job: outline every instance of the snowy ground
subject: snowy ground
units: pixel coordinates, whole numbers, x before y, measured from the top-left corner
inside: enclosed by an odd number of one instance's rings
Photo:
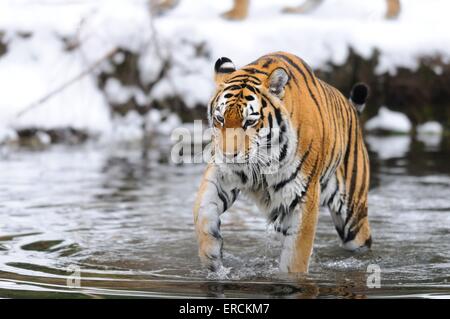
[[[287,0],[279,1],[253,0],[249,19],[243,22],[232,22],[221,19],[218,15],[229,8],[232,1],[182,0],[179,6],[165,16],[152,20],[145,0],[72,0],[1,0],[0,5],[0,32],[4,33],[2,42],[7,44],[7,51],[0,59],[0,139],[13,138],[15,129],[28,127],[51,128],[72,127],[107,136],[120,132],[130,135],[129,131],[117,129],[116,120],[112,119],[108,102],[124,100],[133,96],[145,106],[153,100],[175,95],[183,96],[184,102],[190,107],[207,102],[212,90],[212,65],[219,56],[231,57],[237,66],[243,65],[266,53],[282,50],[291,52],[303,57],[314,68],[324,67],[326,62],[344,63],[349,45],[360,54],[369,57],[375,47],[382,51],[377,72],[395,72],[396,67],[416,68],[417,57],[440,54],[450,62],[450,38],[445,30],[450,30],[448,15],[450,4],[449,0],[403,0],[401,17],[395,21],[384,21],[385,0],[328,0],[312,14],[300,16],[280,14],[282,6],[298,4],[302,0]],[[151,83],[162,66],[162,60],[169,57],[174,64],[167,76],[156,85],[150,95],[135,87],[125,87],[119,82],[107,83],[105,92],[98,88],[96,72],[90,73],[34,108],[28,109],[47,94],[74,78],[118,46],[140,54],[139,67],[142,83]],[[82,43],[76,50],[67,51],[65,39]],[[172,117],[163,128],[168,131],[167,125],[179,125]],[[139,125],[139,120],[127,119],[130,127]],[[115,67],[104,63],[96,71]],[[149,116],[151,121],[161,121],[153,112]],[[113,57],[120,64],[121,55]]]

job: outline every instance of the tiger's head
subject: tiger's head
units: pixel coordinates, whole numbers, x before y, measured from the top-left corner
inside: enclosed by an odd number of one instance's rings
[[[288,121],[284,116],[284,105],[285,87],[289,80],[289,75],[283,67],[275,67],[267,69],[262,68],[258,65],[249,65],[238,70],[230,59],[222,57],[215,63],[215,73],[216,91],[209,104],[208,115],[210,125],[214,130],[213,146],[216,160],[222,163],[235,163],[240,164],[252,162],[265,166],[270,165],[273,160],[280,159],[279,148],[282,142],[283,134],[287,131]]]

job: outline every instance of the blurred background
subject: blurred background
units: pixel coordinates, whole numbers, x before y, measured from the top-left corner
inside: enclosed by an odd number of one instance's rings
[[[174,126],[204,118],[205,106],[213,90],[212,67],[218,56],[229,56],[240,67],[267,53],[281,50],[299,55],[313,67],[318,76],[340,89],[347,95],[355,81],[367,81],[373,91],[364,119],[392,115],[401,122],[390,125],[383,121],[365,128],[372,130],[381,128],[381,122],[388,126],[386,129],[407,133],[419,131],[441,132],[450,125],[450,39],[445,31],[450,27],[446,14],[449,8],[446,0],[373,0],[362,3],[356,0],[287,0],[277,3],[267,0],[236,0],[237,7],[230,14],[234,1],[145,0],[4,0],[0,5],[0,143],[19,142],[37,136],[37,144],[83,141],[88,138],[141,139],[142,134],[155,133],[167,134]],[[303,9],[304,14],[285,13],[286,7]],[[396,4],[399,8],[389,9]]]
[[[342,297],[399,296],[430,297],[448,296],[450,257],[450,201],[448,195],[450,184],[450,39],[449,0],[286,0],[280,1],[258,0],[1,0],[0,5],[0,297],[88,297],[129,296],[149,297],[186,296],[219,297],[278,296],[303,297],[337,296]],[[175,165],[170,158],[172,129],[181,127],[192,129],[193,120],[206,120],[206,105],[213,92],[213,64],[220,56],[230,57],[239,68],[261,56],[274,51],[288,51],[305,59],[319,76],[348,95],[353,84],[362,80],[371,86],[371,98],[362,116],[371,160],[372,173],[369,214],[374,234],[373,252],[360,257],[340,251],[329,214],[321,214],[315,253],[307,282],[277,273],[279,244],[257,209],[244,199],[223,216],[226,273],[217,279],[200,268],[190,211],[204,165]],[[366,289],[366,265],[375,263],[381,266],[384,286],[379,290]],[[69,285],[68,278],[81,278],[81,285]]]

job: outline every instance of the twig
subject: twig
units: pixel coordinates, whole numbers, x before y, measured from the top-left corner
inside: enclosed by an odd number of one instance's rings
[[[97,60],[92,64],[85,70],[80,73],[76,76],[50,92],[18,113],[16,117],[20,117],[31,110],[34,109],[53,97],[55,95],[66,89],[84,77],[92,72],[104,61],[112,57],[116,53],[118,52],[119,48],[116,47],[108,52],[103,56]]]

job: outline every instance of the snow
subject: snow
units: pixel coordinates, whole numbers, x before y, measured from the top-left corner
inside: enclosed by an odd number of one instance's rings
[[[382,160],[386,160],[394,158],[403,158],[410,151],[411,137],[409,136],[389,136],[385,137],[369,135],[366,139],[369,149],[373,152],[377,154],[378,158]]]
[[[109,108],[102,94],[96,87],[95,78],[88,76],[83,78],[50,99],[20,116],[20,112],[28,108],[48,93],[56,89],[68,80],[80,73],[83,69],[82,57],[77,54],[71,54],[63,51],[62,42],[49,32],[42,31],[29,38],[16,38],[10,42],[7,53],[0,60],[0,85],[2,92],[0,99],[0,125],[17,129],[27,127],[53,128],[68,127],[90,130],[97,132],[106,132],[109,128]]]
[[[418,134],[417,136],[417,140],[423,143],[428,151],[431,151],[440,150],[440,147],[443,137],[442,135],[430,134]]]
[[[417,133],[420,135],[428,134],[431,135],[442,135],[443,131],[443,128],[441,124],[437,122],[433,121],[431,121],[417,126]]]
[[[228,7],[231,1],[215,1],[206,6],[205,1],[184,1],[165,19],[158,20],[157,28],[165,34],[182,37],[206,39],[212,48],[212,57],[228,56],[235,60],[237,65],[243,65],[266,53],[281,50],[292,52],[301,56],[315,68],[323,66],[328,60],[340,64],[346,59],[349,45],[364,56],[368,57],[376,47],[381,49],[379,72],[392,71],[399,66],[415,69],[417,56],[443,52],[447,57],[450,46],[450,38],[444,33],[435,31],[448,29],[449,25],[446,12],[450,7],[448,1],[403,0],[403,11],[398,21],[385,21],[383,17],[385,12],[385,0],[362,1],[354,0],[327,0],[315,11],[307,15],[287,15],[280,12],[282,6],[299,4],[299,0],[289,0],[279,1],[259,0],[252,3],[249,19],[243,22],[229,22],[217,19],[217,15]],[[237,36],[244,32],[246,36]]]
[[[114,117],[113,121],[114,125],[113,126],[114,128],[111,135],[109,135],[107,141],[105,137],[104,143],[109,141],[114,142],[130,142],[142,139],[144,133],[142,127],[144,120],[136,111],[132,111],[127,113],[124,117]]]
[[[17,132],[9,128],[5,128],[0,126],[0,143],[2,142],[6,142],[16,140],[17,138]]]
[[[450,63],[450,38],[445,30],[450,30],[450,21],[447,17],[450,7],[449,0],[403,0],[400,18],[394,21],[384,21],[385,0],[327,0],[315,11],[307,15],[288,15],[280,13],[283,6],[299,4],[300,0],[286,0],[280,1],[252,0],[249,19],[241,22],[227,21],[220,18],[220,14],[230,8],[232,1],[182,0],[178,6],[163,16],[152,20],[145,0],[98,0],[94,1],[36,0],[1,0],[0,5],[0,29],[4,34],[2,42],[8,42],[8,50],[0,59],[0,136],[11,136],[10,130],[25,127],[51,128],[72,127],[107,136],[115,135],[117,122],[110,114],[109,103],[122,103],[133,96],[140,106],[172,96],[181,96],[188,107],[206,104],[214,87],[213,78],[213,66],[216,59],[222,56],[229,56],[238,67],[246,64],[267,53],[280,50],[294,53],[302,57],[314,68],[325,68],[328,61],[338,64],[346,61],[349,46],[365,57],[369,57],[375,48],[380,50],[378,72],[395,72],[397,67],[417,68],[417,57],[439,54]],[[153,83],[167,58],[172,63],[167,76],[157,83],[149,94],[134,86],[123,85],[118,81],[108,80],[104,93],[98,86],[96,75],[99,70],[84,77],[23,115],[18,115],[37,101],[84,71],[117,46],[139,54],[139,76],[143,84]],[[404,117],[384,109],[378,116],[378,126],[394,128],[403,132],[411,129]],[[113,70],[125,57],[119,52],[112,58],[113,62],[100,65],[103,71]],[[63,38],[81,42],[79,48],[71,51],[66,50]],[[171,118],[161,126],[165,132],[180,121]],[[136,121],[125,119],[127,127]]]
[[[114,78],[109,78],[106,82],[104,90],[107,97],[108,102],[115,104],[123,104],[133,98],[138,102],[138,104],[142,106],[147,104],[149,99],[145,96],[140,89],[134,86],[124,86],[118,79]]]
[[[157,110],[151,110],[144,116],[139,115],[135,110],[129,112],[124,116],[114,116],[112,119],[112,133],[102,136],[102,142],[106,143],[110,142],[129,143],[141,140],[147,132],[142,129],[144,123],[152,132],[156,131],[151,129],[157,126],[158,128],[157,132],[162,135],[168,136],[172,133],[173,129],[182,125],[178,117],[174,114],[169,114],[166,118],[162,118],[161,113]]]
[[[430,121],[417,126],[417,140],[421,142],[425,145],[427,149],[432,150],[438,149],[442,141],[443,137],[443,128],[441,124],[434,121]]]
[[[397,133],[409,133],[412,128],[411,122],[405,114],[398,112],[393,111],[384,106],[379,109],[379,111],[377,115],[366,122],[365,127],[366,131],[385,131]]]

